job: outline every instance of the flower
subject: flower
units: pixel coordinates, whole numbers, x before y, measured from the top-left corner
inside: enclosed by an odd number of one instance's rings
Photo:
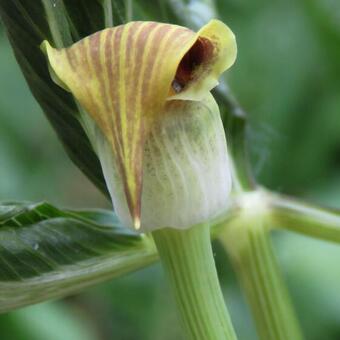
[[[42,45],[48,57],[52,77],[58,84],[72,93],[86,113],[80,117],[99,157],[116,212],[124,224],[145,230],[151,230],[163,227],[188,227],[209,218],[222,210],[230,191],[230,174],[226,143],[217,105],[209,92],[217,85],[219,75],[232,65],[236,57],[236,45],[234,35],[226,25],[217,20],[212,20],[196,33],[181,26],[152,22],[133,22],[100,31],[64,49],[53,49],[46,40]]]

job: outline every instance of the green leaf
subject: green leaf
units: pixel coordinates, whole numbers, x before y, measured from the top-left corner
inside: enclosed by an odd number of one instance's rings
[[[46,60],[40,49],[41,42],[46,39],[55,44],[57,37],[57,30],[62,27],[59,38],[64,43],[68,35],[67,31],[70,27],[72,39],[77,39],[83,35],[91,33],[90,30],[104,28],[104,14],[101,6],[94,7],[95,1],[86,2],[88,7],[80,6],[81,1],[67,1],[69,14],[65,12],[65,7],[60,0],[31,1],[25,0],[1,0],[0,5],[0,16],[5,27],[16,57],[31,90],[34,96],[39,103],[63,144],[69,156],[75,163],[102,192],[107,192],[99,161],[82,127],[77,118],[79,114],[77,107],[71,95],[56,85],[51,79],[48,69]],[[70,18],[75,20],[68,26],[64,23]],[[88,21],[89,12],[94,19]],[[53,14],[48,10],[53,8]],[[87,11],[87,17],[83,13]]]
[[[32,204],[28,203],[7,203],[0,205],[0,312],[5,312],[18,307],[72,294],[92,285],[137,269],[153,263],[157,258],[157,254],[153,242],[149,237],[131,232],[127,229],[120,226],[115,215],[111,212],[102,210],[92,211],[63,211],[45,203]]]

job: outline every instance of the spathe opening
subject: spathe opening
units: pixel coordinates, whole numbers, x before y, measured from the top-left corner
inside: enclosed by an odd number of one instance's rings
[[[199,37],[194,44],[183,57],[177,69],[176,74],[172,83],[172,89],[177,93],[181,92],[186,86],[189,83],[199,76],[201,72],[202,68],[201,66],[207,63],[211,59],[213,52],[213,45],[209,39],[201,37]]]

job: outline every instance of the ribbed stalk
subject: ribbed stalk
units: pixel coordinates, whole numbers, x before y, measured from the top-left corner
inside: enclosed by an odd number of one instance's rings
[[[279,195],[275,194],[271,194],[269,197],[271,206],[270,218],[272,227],[285,229],[319,239],[333,242],[340,243],[340,211],[318,206]]]
[[[160,255],[163,266],[168,275],[170,285],[173,290],[177,303],[183,325],[187,335],[186,339],[199,340],[227,340],[236,339],[231,320],[226,307],[220,287],[215,266],[210,239],[209,225],[199,225],[186,230],[164,229],[153,232],[154,239]]]
[[[276,261],[269,234],[262,221],[255,222],[252,227],[244,228],[235,226],[234,231],[237,229],[237,233],[233,233],[233,225],[229,230],[221,239],[231,256],[232,262],[253,313],[259,335],[261,339],[266,340],[272,339],[279,340],[301,340],[303,337],[290,300],[289,295]]]

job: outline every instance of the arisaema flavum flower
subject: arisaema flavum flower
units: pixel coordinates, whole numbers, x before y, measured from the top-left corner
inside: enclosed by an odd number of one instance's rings
[[[48,57],[52,77],[60,85],[72,93],[84,111],[80,118],[85,129],[99,158],[116,213],[125,225],[146,231],[165,227],[186,228],[205,221],[222,212],[227,205],[231,183],[226,141],[218,107],[209,91],[218,84],[218,76],[233,64],[236,57],[236,45],[234,35],[226,25],[217,20],[212,20],[196,33],[182,26],[152,22],[133,22],[100,31],[64,49],[54,49],[45,41],[43,47]]]

